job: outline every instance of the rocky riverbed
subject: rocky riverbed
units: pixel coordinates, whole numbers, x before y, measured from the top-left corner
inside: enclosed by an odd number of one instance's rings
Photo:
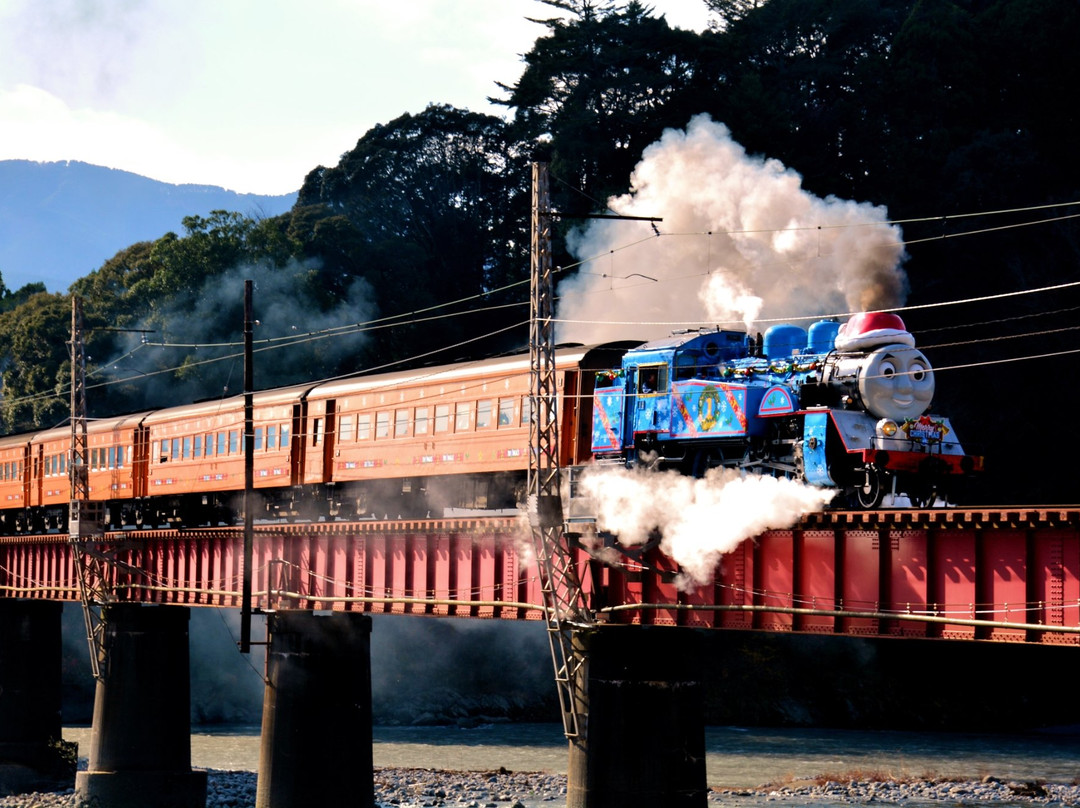
[[[1080,785],[1009,781],[987,776],[980,781],[815,779],[799,780],[752,789],[712,789],[707,797],[710,804],[748,807],[771,803],[806,805],[868,804],[875,803],[907,805],[1006,805],[1027,804],[1080,806]],[[462,772],[426,769],[375,768],[375,804],[381,808],[521,808],[549,803],[555,807],[566,804],[566,779],[564,775],[508,771]],[[255,804],[256,773],[209,770],[207,808],[249,808]],[[79,808],[73,791],[25,794],[0,798],[0,808]]]

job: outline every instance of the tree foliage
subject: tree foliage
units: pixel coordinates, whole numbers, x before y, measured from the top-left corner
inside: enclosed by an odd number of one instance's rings
[[[430,352],[433,345],[456,345],[478,331],[476,317],[445,317],[456,309],[444,310],[432,321],[431,307],[460,300],[459,312],[506,299],[494,291],[526,277],[526,167],[512,148],[501,119],[434,104],[418,115],[407,114],[369,131],[335,168],[318,168],[307,177],[297,203],[304,214],[312,241],[320,243],[319,257],[344,278],[364,277],[376,294],[378,311],[385,317],[417,321],[376,335],[380,355],[417,356]],[[335,256],[327,247],[348,247]],[[495,324],[513,321],[496,317]]]

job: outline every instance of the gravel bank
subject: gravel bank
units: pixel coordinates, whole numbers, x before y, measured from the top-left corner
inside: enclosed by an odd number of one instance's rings
[[[1026,803],[1071,806],[1080,806],[1080,786],[1074,785],[1010,782],[988,777],[980,781],[955,782],[918,780],[909,782],[837,781],[792,781],[781,786],[739,790],[717,789],[710,792],[709,803],[734,806],[776,802],[803,805],[821,803],[941,804],[950,806],[988,803],[1011,804]],[[381,808],[492,808],[522,808],[547,802],[557,807],[566,804],[566,779],[564,775],[499,771],[493,772],[459,772],[424,769],[375,769],[375,802]],[[209,770],[207,808],[251,808],[255,803],[256,773]],[[78,808],[73,791],[26,794],[0,798],[0,808]]]

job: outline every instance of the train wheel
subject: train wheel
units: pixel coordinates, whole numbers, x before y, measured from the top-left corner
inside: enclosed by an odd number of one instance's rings
[[[939,499],[943,499],[938,491],[936,486],[930,485],[920,489],[910,497],[914,507],[921,509],[934,508]]]
[[[880,503],[885,492],[885,487],[882,472],[870,465],[861,470],[863,477],[862,483],[855,488],[855,500],[858,507],[869,510],[877,507]]]

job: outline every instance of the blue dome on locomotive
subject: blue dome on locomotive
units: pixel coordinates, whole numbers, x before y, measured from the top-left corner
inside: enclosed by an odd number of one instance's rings
[[[771,359],[789,358],[802,352],[807,347],[807,332],[799,326],[788,324],[772,325],[765,333],[763,340],[763,351],[766,358]]]
[[[807,352],[811,354],[827,354],[835,348],[835,340],[840,328],[840,323],[834,320],[829,319],[818,321],[812,324],[809,329]]]

